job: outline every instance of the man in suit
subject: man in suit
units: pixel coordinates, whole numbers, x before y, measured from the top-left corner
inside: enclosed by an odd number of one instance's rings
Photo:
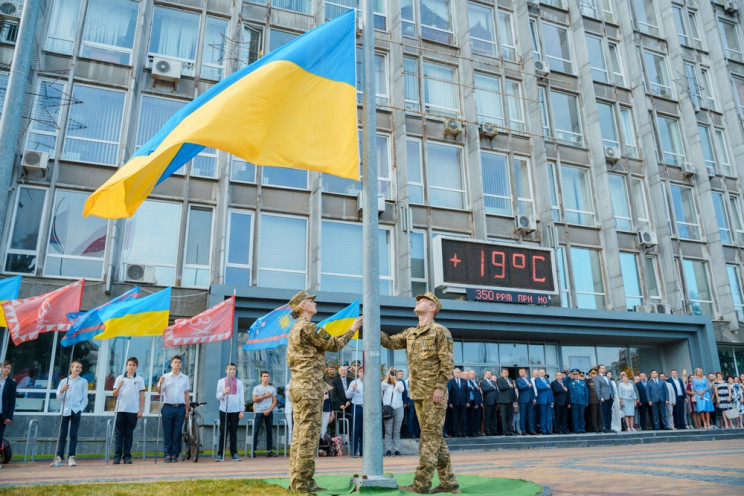
[[[614,391],[609,379],[606,375],[606,367],[601,364],[598,367],[598,374],[594,379],[595,388],[600,404],[602,423],[602,433],[608,433],[615,432],[611,430],[612,417],[612,410]]]
[[[337,413],[336,418],[340,421],[345,418],[349,423],[348,427],[350,428],[351,424],[350,409],[351,402],[346,396],[346,391],[351,382],[348,376],[348,369],[345,365],[338,368],[338,374],[332,379],[330,395],[334,409]]]
[[[592,431],[598,433],[603,431],[599,397],[597,391],[595,379],[598,372],[596,369],[591,369],[586,380],[586,384],[588,392],[589,419],[588,423]]]
[[[666,381],[672,384],[675,395],[675,402],[673,410],[675,428],[679,429],[686,429],[685,420],[685,413],[684,409],[686,405],[685,400],[685,387],[680,378],[678,377],[676,369],[672,369],[670,372],[670,376]]]
[[[17,385],[15,380],[10,377],[12,366],[11,361],[5,361],[2,366],[2,370],[0,373],[0,443],[2,443],[5,428],[12,422],[16,403],[16,393]]]
[[[470,409],[468,419],[468,436],[473,437],[482,436],[481,429],[483,410],[483,404],[482,393],[478,383],[476,380],[476,374],[475,370],[470,370],[468,383],[469,387]]]
[[[648,404],[652,411],[654,430],[664,429],[668,429],[666,422],[666,405],[668,401],[666,382],[658,378],[658,370],[653,369],[651,372],[651,378],[646,385]]]
[[[514,434],[512,427],[514,408],[517,398],[515,388],[515,384],[509,376],[509,372],[507,368],[502,368],[501,375],[496,382],[496,386],[498,390],[498,395],[497,400],[501,414],[502,433],[507,436],[513,436]]]
[[[584,416],[585,408],[588,404],[588,390],[585,381],[580,378],[580,372],[576,369],[572,369],[572,379],[569,384],[568,390],[569,408],[572,413],[572,424],[575,433],[585,433],[585,421]]]
[[[649,404],[647,389],[648,381],[645,373],[639,373],[639,381],[636,385],[638,394],[639,406],[639,425],[642,431],[648,428],[649,424],[647,420],[650,415],[651,411]],[[653,422],[651,419],[651,425]]]
[[[539,416],[540,428],[541,434],[546,435],[550,434],[549,417],[549,410],[553,405],[554,400],[550,383],[546,376],[546,370],[542,368],[538,370],[538,375],[534,380],[534,385],[537,391],[536,403]]]
[[[568,389],[563,380],[564,376],[562,372],[556,372],[556,378],[551,384],[554,401],[555,419],[555,432],[559,434],[568,434],[568,430],[567,417],[569,401],[568,394]]]
[[[492,370],[486,370],[484,378],[480,383],[480,388],[483,394],[484,428],[486,436],[493,436],[498,434],[497,421],[497,406],[499,397],[499,393],[496,384],[492,378]]]
[[[448,406],[452,415],[452,422],[453,426],[451,435],[459,437],[465,436],[468,430],[466,413],[469,405],[468,398],[468,389],[467,380],[461,377],[462,374],[460,368],[454,368],[453,373],[454,377],[448,381],[448,390],[449,402]]]
[[[519,376],[516,380],[516,387],[518,391],[518,398],[520,417],[520,427],[523,436],[529,434],[536,435],[533,414],[533,407],[536,402],[536,397],[531,380],[527,375],[525,368],[519,370]]]

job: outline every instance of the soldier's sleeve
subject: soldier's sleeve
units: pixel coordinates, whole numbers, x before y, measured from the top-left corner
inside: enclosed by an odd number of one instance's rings
[[[401,349],[406,348],[407,338],[406,340],[405,330],[402,332],[391,336],[381,331],[380,334],[380,341],[382,346],[389,349]]]
[[[454,369],[454,363],[453,348],[454,344],[450,333],[444,326],[439,326],[437,334],[437,351],[439,358],[440,367],[434,387],[435,389],[446,390],[448,379],[448,374]]]
[[[347,330],[343,335],[336,337],[330,335],[324,328],[320,327],[313,323],[310,323],[310,325],[304,328],[303,332],[316,348],[326,351],[334,352],[343,349],[353,336],[355,331],[351,329]]]

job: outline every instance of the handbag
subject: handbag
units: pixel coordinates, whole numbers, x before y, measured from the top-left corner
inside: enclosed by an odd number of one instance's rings
[[[727,419],[735,419],[739,417],[738,409],[736,408],[733,408],[726,410],[723,412]]]
[[[394,414],[394,411],[391,405],[383,405],[382,410],[382,414],[383,420],[387,420],[393,418]]]

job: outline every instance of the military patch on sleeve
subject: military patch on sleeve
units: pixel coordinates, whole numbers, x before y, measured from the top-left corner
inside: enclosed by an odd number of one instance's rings
[[[450,337],[445,338],[447,339],[448,350],[451,354],[453,351],[453,344],[454,346],[453,339]]]
[[[321,338],[325,340],[329,340],[331,337],[329,333],[323,328],[319,326],[316,330],[316,334]]]

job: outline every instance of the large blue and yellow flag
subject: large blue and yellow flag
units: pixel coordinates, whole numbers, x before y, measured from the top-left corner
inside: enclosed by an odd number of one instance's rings
[[[122,337],[157,336],[162,335],[168,325],[171,291],[171,287],[165,289],[144,298],[130,300],[106,306],[99,310],[98,314],[104,326],[104,332],[95,336],[94,339],[106,339]]]
[[[249,329],[248,338],[243,348],[244,351],[249,351],[267,349],[272,349],[288,343],[289,332],[295,321],[291,316],[292,311],[287,303],[275,309],[269,313],[257,319]]]
[[[86,312],[82,312],[75,314],[68,314],[68,318],[72,321],[70,328],[60,342],[61,346],[70,346],[80,342],[91,340],[105,329],[104,323],[101,318],[100,312],[103,308],[139,297],[140,288],[137,286],[115,298]]]
[[[323,327],[331,336],[340,336],[350,329],[353,322],[360,314],[360,299],[356,298],[350,305],[319,323],[317,327]],[[359,332],[357,331],[351,339],[359,339]]]
[[[4,301],[17,299],[19,294],[22,276],[15,276],[0,281],[0,304]],[[0,305],[0,327],[7,327],[7,324],[2,306]]]
[[[320,171],[355,180],[359,180],[359,164],[357,138],[357,113],[355,79],[355,12],[351,11],[312,30],[223,80],[177,112],[152,139],[135,152],[129,161],[87,199],[83,214],[109,218],[130,217],[156,186],[208,146],[223,150],[257,165],[266,165]]]

